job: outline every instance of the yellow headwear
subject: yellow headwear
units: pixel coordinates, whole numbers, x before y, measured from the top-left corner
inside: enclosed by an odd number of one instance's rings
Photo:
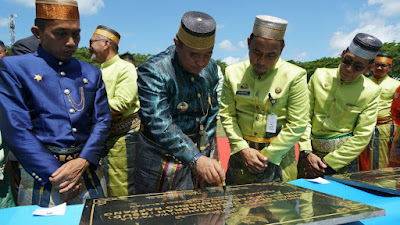
[[[257,15],[255,19],[254,25],[253,28],[253,34],[256,36],[269,39],[279,40],[283,40],[287,26],[288,22],[287,21],[280,18],[271,16],[263,15]]]
[[[36,18],[41,19],[46,19],[69,20],[74,20],[79,21],[79,16],[78,3],[74,0],[36,0]]]
[[[120,37],[121,37],[119,33],[116,31],[106,26],[100,25],[99,25],[94,32],[94,34],[102,35],[103,36],[108,38],[114,42],[118,45],[119,43]]]
[[[380,62],[385,63],[392,65],[393,59],[388,57],[381,56],[377,56],[374,61],[376,62]]]

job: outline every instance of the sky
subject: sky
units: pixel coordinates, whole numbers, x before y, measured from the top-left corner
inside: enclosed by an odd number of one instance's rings
[[[251,33],[256,15],[269,15],[279,17],[288,21],[288,25],[285,36],[286,45],[281,56],[284,60],[292,60],[304,62],[311,61],[325,57],[337,57],[349,44],[354,36],[361,32],[370,34],[385,42],[400,42],[400,0],[282,0],[278,1],[262,0],[239,1],[235,0],[203,0],[199,1],[181,0],[143,0],[139,1],[131,0],[78,0],[81,19],[81,39],[79,47],[88,47],[89,40],[98,25],[106,25],[119,32],[121,36],[119,53],[157,54],[173,44],[173,39],[177,32],[182,15],[188,11],[201,11],[210,14],[217,22],[216,41],[213,53],[213,58],[230,64],[248,59],[247,38]],[[32,35],[29,29],[33,26],[35,15],[34,0],[0,0],[0,40],[4,41],[6,45],[10,45],[10,37],[8,28],[9,14],[16,14],[15,27],[16,40]]]

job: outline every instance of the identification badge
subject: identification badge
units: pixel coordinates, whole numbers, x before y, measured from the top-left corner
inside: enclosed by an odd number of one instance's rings
[[[236,91],[236,95],[242,95],[249,96],[250,95],[250,91]]]
[[[269,114],[267,117],[267,123],[266,132],[271,133],[276,133],[277,129],[277,115],[273,114]]]

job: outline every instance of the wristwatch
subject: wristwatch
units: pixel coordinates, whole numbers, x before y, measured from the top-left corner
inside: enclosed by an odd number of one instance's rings
[[[195,155],[190,162],[189,165],[191,169],[195,169],[196,167],[196,163],[198,159],[202,156],[204,155],[201,153],[199,153]]]
[[[302,150],[304,151],[300,151],[300,155],[299,156],[303,158],[307,158],[307,156],[311,153],[313,152],[309,150]]]

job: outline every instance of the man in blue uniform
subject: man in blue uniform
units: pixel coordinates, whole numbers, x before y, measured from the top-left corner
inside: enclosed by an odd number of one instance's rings
[[[78,6],[76,0],[37,0],[35,26],[31,29],[36,38],[41,42],[37,52],[18,56],[13,56],[0,60],[0,128],[3,134],[4,143],[14,154],[21,165],[21,181],[18,194],[18,205],[26,205],[35,204],[43,206],[51,206],[66,202],[70,204],[81,203],[87,198],[104,197],[104,178],[96,168],[105,145],[111,118],[104,85],[102,81],[100,70],[89,64],[77,60],[72,57],[77,48],[80,38],[80,30]]]
[[[181,190],[198,188],[203,181],[216,186],[225,180],[225,174],[217,160],[210,158],[214,153],[216,142],[215,134],[216,130],[216,117],[218,113],[218,105],[216,89],[218,81],[217,68],[215,61],[211,59],[215,38],[215,30],[216,24],[213,18],[206,13],[191,11],[183,15],[177,36],[174,40],[175,45],[168,48],[140,66],[138,78],[139,96],[141,107],[139,113],[142,123],[137,149],[135,177],[135,188],[137,193],[160,192],[170,190]]]

